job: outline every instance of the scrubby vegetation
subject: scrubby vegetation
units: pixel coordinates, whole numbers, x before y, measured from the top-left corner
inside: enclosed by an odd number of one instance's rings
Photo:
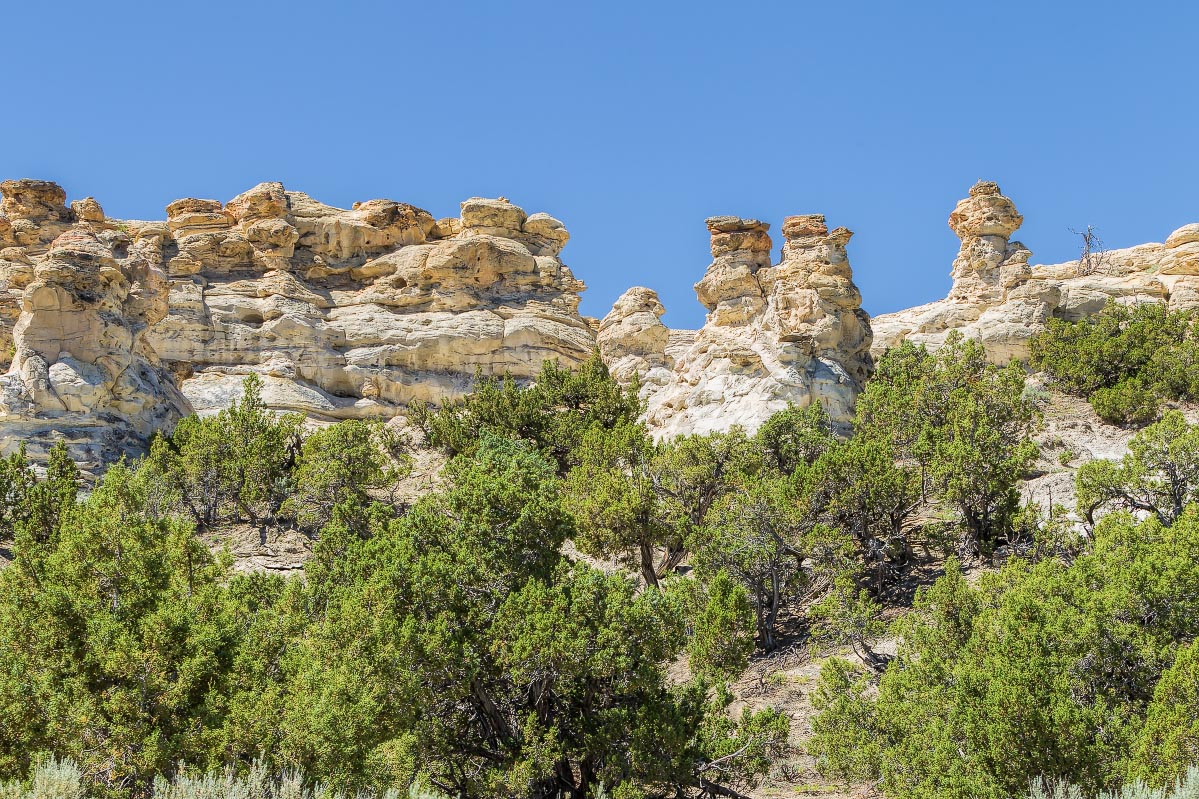
[[[1191,511],[1167,528],[1154,518],[1139,524],[1125,514],[1111,514],[1096,528],[1092,549],[1069,565],[1053,559],[1034,564],[1019,559],[971,587],[951,561],[945,576],[918,598],[914,612],[904,617],[897,631],[904,644],[877,684],[877,695],[867,690],[869,675],[848,663],[832,661],[823,670],[817,704],[821,710],[810,746],[829,772],[860,779],[880,779],[890,797],[1001,797],[1016,794],[1035,777],[1068,778],[1090,792],[1116,786],[1123,777],[1144,776],[1156,784],[1175,778],[1197,755],[1192,747],[1174,745],[1175,756],[1165,756],[1158,730],[1168,709],[1155,694],[1172,698],[1173,668],[1187,669],[1186,645],[1199,631],[1199,517]],[[1173,737],[1190,733],[1168,722]]]
[[[1124,785],[1119,789],[1100,793],[1095,799],[1196,799],[1199,795],[1199,767],[1190,767],[1183,777],[1169,785],[1156,787],[1137,781]],[[1028,793],[1028,799],[1088,799],[1089,795],[1077,786],[1065,782],[1045,783],[1039,781]]]
[[[1078,321],[1050,320],[1046,330],[1031,341],[1031,365],[1048,373],[1061,390],[1088,400],[1101,418],[1115,424],[1149,423],[1159,416],[1163,401],[1197,398],[1199,393],[1199,328],[1193,312],[1171,311],[1156,303],[1125,305],[1111,301],[1098,315]]]
[[[861,398],[850,436],[815,406],[782,410],[752,436],[742,430],[656,442],[641,422],[636,387],[620,388],[596,358],[574,373],[548,363],[533,386],[483,378],[472,395],[442,408],[414,408],[415,442],[376,422],[345,422],[316,429],[264,409],[252,378],[236,406],[214,417],[185,420],[137,463],[116,465],[88,492],[61,446],[38,477],[20,452],[0,462],[0,538],[11,541],[12,562],[0,572],[0,781],[0,796],[25,797],[53,778],[95,797],[328,797],[355,794],[474,797],[738,797],[753,789],[791,749],[791,721],[781,708],[737,709],[732,686],[753,659],[786,647],[840,648],[855,660],[830,659],[821,674],[808,749],[829,776],[878,782],[891,797],[1009,797],[1062,779],[1089,793],[1136,779],[1166,786],[1198,759],[1199,511],[1187,509],[1195,490],[1191,428],[1172,413],[1142,433],[1124,464],[1088,464],[1079,472],[1079,528],[1020,502],[1019,487],[1038,451],[1032,441],[1039,417],[1019,366],[990,366],[978,344],[953,336],[937,354],[906,344],[887,354]],[[200,543],[243,525],[296,529],[311,537],[314,548],[301,576],[235,572],[229,555]],[[439,488],[410,505],[392,501],[388,488],[409,469],[409,447],[436,447],[448,458]],[[884,617],[917,570],[944,572],[892,626]],[[998,554],[1008,563],[971,584],[962,568]],[[889,633],[899,641],[895,657],[878,645]]]
[[[731,697],[719,680],[744,668],[750,637],[747,598],[730,583],[713,582],[700,592],[639,590],[631,578],[567,560],[561,548],[578,531],[556,465],[529,442],[485,431],[447,466],[445,488],[405,509],[372,499],[366,490],[394,469],[389,436],[376,425],[350,421],[303,436],[296,420],[265,413],[252,380],[242,401],[226,414],[181,424],[181,436],[157,441],[144,463],[113,466],[86,498],[64,448],[55,449],[47,476],[37,480],[19,453],[0,468],[15,559],[0,574],[0,771],[12,779],[29,773],[41,752],[77,762],[88,791],[98,796],[149,796],[158,777],[177,775],[181,763],[209,772],[261,763],[272,771],[295,768],[334,789],[434,787],[450,795],[511,796],[723,794],[756,781],[787,741],[787,718],[772,710],[728,714]],[[227,556],[213,556],[194,535],[196,525],[270,521],[310,527],[324,519],[304,578],[231,573]],[[666,670],[690,645],[696,660],[695,679],[669,682]]]

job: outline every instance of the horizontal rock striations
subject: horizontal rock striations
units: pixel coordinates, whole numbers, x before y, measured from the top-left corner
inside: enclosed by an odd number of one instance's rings
[[[166,222],[112,221],[90,197],[65,206],[65,192],[53,183],[24,180],[0,183],[0,346],[7,367],[0,394],[0,445],[10,450],[22,440],[43,451],[53,437],[66,437],[78,461],[97,464],[142,447],[150,433],[170,426],[181,414],[227,408],[251,371],[263,375],[265,403],[278,410],[298,410],[318,418],[392,417],[413,399],[441,402],[469,391],[476,372],[532,378],[548,358],[570,367],[585,360],[595,348],[595,333],[576,311],[583,286],[557,256],[570,237],[561,222],[545,214],[529,214],[506,200],[474,198],[462,203],[461,217],[437,220],[420,208],[384,199],[358,203],[348,210],[331,207],[276,183],[264,183],[229,201],[187,198],[168,205]]]
[[[170,313],[148,335],[155,352],[180,372],[184,392],[198,411],[226,406],[249,370],[265,375],[267,404],[331,418],[391,416],[412,399],[440,402],[468,391],[476,372],[531,378],[548,358],[573,366],[588,357],[594,346],[594,335],[578,314],[579,294],[585,287],[557,257],[570,236],[562,224],[546,214],[529,215],[508,201],[473,198],[463,203],[460,218],[438,220],[415,206],[384,200],[356,203],[350,211],[334,208],[276,184],[263,184],[219,207],[214,201],[182,200],[168,207],[168,224],[178,250],[165,264],[171,287]]]
[[[1001,363],[1028,355],[1028,342],[1051,318],[1080,319],[1099,311],[1107,301],[1165,303],[1174,308],[1199,308],[1199,223],[1183,226],[1161,243],[1099,253],[1087,261],[1030,266],[1030,251],[1012,238],[1024,219],[995,183],[979,182],[953,210],[948,222],[961,242],[948,298],[869,320],[852,277],[846,249],[852,233],[843,227],[829,230],[822,215],[786,217],[781,259],[774,264],[768,223],[725,215],[707,220],[713,260],[694,290],[709,314],[700,331],[667,329],[658,295],[648,288],[630,288],[601,321],[579,316],[579,294],[585,289],[559,257],[570,236],[561,222],[543,213],[529,214],[505,199],[469,198],[456,218],[437,219],[417,206],[377,198],[338,209],[276,183],[263,183],[228,201],[188,198],[169,203],[164,221],[111,220],[92,197],[68,202],[62,187],[42,180],[9,180],[0,187],[0,454],[24,443],[39,461],[55,440],[65,440],[78,463],[95,468],[124,454],[140,454],[153,432],[168,429],[184,414],[213,412],[235,401],[246,374],[259,373],[267,406],[325,419],[397,416],[413,400],[441,403],[470,391],[477,373],[532,380],[547,359],[574,367],[598,349],[617,380],[639,379],[650,426],[659,436],[725,430],[737,423],[752,430],[785,405],[821,402],[835,421],[846,422],[876,356],[907,338],[936,348],[952,329],[982,340],[991,358]]]
[[[907,339],[936,349],[952,329],[982,342],[992,360],[1002,363],[1029,356],[1029,341],[1054,317],[1077,321],[1099,312],[1110,299],[1125,303],[1156,302],[1180,309],[1199,308],[1199,225],[1187,225],[1170,235],[1164,244],[1147,244],[1092,254],[1092,258],[1053,265],[1029,265],[1030,251],[1011,237],[1024,221],[1012,201],[1001,193],[996,183],[978,182],[952,212],[948,223],[962,243],[952,270],[953,285],[947,299],[873,318],[875,356]]]
[[[787,217],[782,228],[785,242],[780,263],[771,266],[769,225],[761,221],[728,216],[707,219],[713,261],[695,288],[699,299],[709,311],[706,324],[698,331],[673,334],[658,321],[663,311],[654,292],[636,287],[622,296],[600,326],[600,350],[620,380],[635,372],[641,375],[649,425],[661,436],[726,430],[736,423],[752,430],[789,403],[803,406],[819,401],[836,421],[848,421],[858,392],[872,371],[870,321],[860,307],[861,296],[853,281],[845,247],[853,233],[842,227],[829,232],[821,215]]]
[[[0,348],[8,369],[0,379],[0,446],[7,453],[23,442],[34,459],[41,459],[56,439],[66,441],[75,459],[91,467],[140,450],[152,431],[171,426],[190,407],[147,339],[150,328],[164,319],[168,312],[167,280],[156,243],[131,234],[127,226],[105,220],[99,205],[90,198],[65,206],[65,193],[56,185],[40,181],[8,181],[0,184],[3,200],[0,204],[0,233],[9,237],[0,253]]]

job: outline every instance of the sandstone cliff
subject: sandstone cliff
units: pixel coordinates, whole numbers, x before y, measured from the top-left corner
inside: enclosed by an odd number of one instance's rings
[[[318,418],[391,417],[414,398],[436,402],[468,392],[476,372],[531,378],[547,358],[575,366],[594,350],[594,332],[576,311],[583,286],[557,256],[570,237],[561,222],[545,214],[528,214],[508,201],[473,198],[463,203],[460,218],[436,220],[422,208],[376,199],[339,210],[275,183],[262,184],[227,202],[187,198],[168,205],[166,222],[112,221],[91,198],[66,206],[64,190],[51,183],[26,180],[0,183],[0,345],[8,368],[0,383],[0,444],[8,451],[24,440],[38,456],[57,435],[67,439],[77,460],[92,466],[140,449],[153,431],[169,427],[181,414],[226,408],[250,371],[263,375],[265,402],[275,409],[301,411]]]
[[[76,459],[91,466],[110,461],[123,453],[139,451],[151,431],[168,427],[190,408],[147,341],[147,331],[167,315],[167,282],[155,241],[131,236],[127,226],[105,220],[99,205],[90,198],[65,206],[65,194],[56,184],[39,181],[11,181],[0,184],[0,332],[0,349],[9,369],[0,379],[0,443],[7,452],[23,442],[35,458],[41,458],[56,437],[68,442]]]
[[[40,180],[0,182],[0,419],[0,453],[25,443],[39,459],[55,439],[67,440],[77,461],[93,467],[142,450],[153,431],[168,429],[181,415],[227,408],[251,371],[262,375],[267,405],[323,419],[396,416],[414,399],[439,403],[470,390],[476,373],[532,379],[547,358],[575,366],[598,348],[618,380],[640,379],[650,426],[661,436],[756,426],[785,405],[821,402],[835,420],[845,422],[877,355],[907,338],[936,348],[953,328],[982,341],[993,359],[1001,362],[1027,355],[1029,341],[1053,316],[1076,320],[1097,312],[1110,299],[1199,308],[1199,223],[1176,230],[1164,242],[1105,252],[1093,262],[1030,266],[1030,251],[1012,238],[1024,219],[995,183],[978,183],[950,214],[950,226],[962,241],[947,299],[869,320],[846,257],[850,230],[828,230],[822,215],[793,216],[784,220],[782,258],[772,265],[769,224],[732,216],[707,219],[713,260],[694,289],[709,315],[700,331],[670,330],[660,321],[665,309],[652,289],[630,288],[602,321],[578,315],[580,283],[559,257],[570,236],[561,222],[543,213],[529,215],[504,198],[463,201],[459,217],[438,220],[417,206],[372,199],[341,210],[274,183],[262,184],[228,201],[188,198],[169,204],[165,221],[110,220],[92,197],[68,203],[62,187]]]
[[[1157,302],[1181,309],[1199,308],[1199,224],[1187,225],[1171,234],[1163,244],[1152,243],[1097,254],[1089,263],[1076,261],[1053,265],[1029,265],[1030,251],[1011,237],[1024,221],[1011,200],[1002,194],[996,183],[978,182],[950,215],[949,224],[962,243],[952,268],[953,285],[947,299],[873,318],[875,357],[906,339],[936,348],[951,329],[982,341],[992,359],[1001,363],[1028,356],[1028,342],[1053,317],[1075,321],[1096,313],[1111,299],[1124,303]]]
[[[784,245],[780,264],[771,266],[769,224],[730,216],[707,219],[714,261],[694,289],[709,312],[705,326],[693,335],[674,336],[660,321],[663,309],[655,293],[644,288],[629,289],[600,324],[599,348],[618,379],[629,379],[634,372],[641,375],[649,425],[661,436],[724,430],[737,423],[753,431],[772,414],[792,403],[803,406],[818,400],[837,422],[849,421],[857,393],[872,371],[870,322],[852,278],[845,247],[853,233],[842,227],[829,232],[822,215],[789,216],[783,224]]]

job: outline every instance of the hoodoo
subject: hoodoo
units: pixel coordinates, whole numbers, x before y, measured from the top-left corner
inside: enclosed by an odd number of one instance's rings
[[[863,311],[846,252],[852,231],[828,228],[822,214],[786,217],[781,260],[773,265],[769,223],[722,215],[706,219],[713,259],[694,289],[708,316],[701,330],[669,330],[661,321],[664,309],[655,291],[637,286],[624,293],[601,322],[582,317],[577,310],[584,285],[560,259],[570,236],[562,223],[545,213],[529,214],[506,199],[468,198],[456,218],[439,219],[413,205],[378,198],[338,209],[276,183],[263,183],[228,201],[188,198],[168,204],[165,221],[111,220],[92,197],[70,202],[59,185],[34,179],[0,182],[0,451],[12,451],[22,442],[37,461],[61,438],[79,463],[92,468],[144,450],[149,437],[191,412],[213,413],[233,403],[247,374],[259,374],[266,405],[323,420],[397,416],[415,399],[439,404],[470,392],[476,373],[532,381],[546,360],[575,367],[597,350],[618,381],[639,380],[650,429],[660,437],[744,427],[752,431],[781,407],[820,402],[836,422],[847,422],[876,356],[906,339],[937,348],[952,329],[982,341],[992,361],[1027,357],[1029,340],[1053,317],[1079,320],[1099,311],[1107,301],[1167,303],[1172,308],[1199,308],[1199,225],[1184,225],[1163,242],[1100,253],[1087,262],[1030,266],[1030,250],[1012,238],[1024,219],[996,183],[980,182],[953,209],[948,223],[961,242],[947,299],[871,319]]]
[[[789,216],[783,224],[784,246],[780,263],[771,266],[769,224],[727,215],[706,220],[714,260],[694,289],[708,311],[707,321],[686,346],[672,345],[672,336],[655,318],[661,315],[656,295],[646,289],[631,289],[618,302],[601,327],[601,347],[608,359],[620,364],[619,378],[635,364],[644,364],[643,391],[648,405],[647,420],[660,436],[725,430],[737,423],[753,431],[774,412],[792,403],[802,406],[820,401],[835,421],[848,421],[856,396],[874,366],[870,355],[871,327],[852,277],[845,247],[853,233],[843,227],[829,231],[822,215]],[[637,331],[627,342],[616,343],[612,330]]]
[[[1012,201],[992,182],[978,182],[950,214],[949,225],[962,242],[952,270],[953,284],[947,299],[873,318],[875,355],[907,339],[936,349],[951,330],[960,330],[964,335],[981,340],[992,360],[1002,363],[1029,356],[1029,340],[1043,329],[1051,316],[1076,321],[1097,313],[1110,300],[1126,303],[1165,303],[1175,309],[1199,308],[1199,225],[1187,225],[1171,234],[1163,244],[1151,243],[1093,254],[1089,259],[1053,265],[1028,265],[1032,252],[1011,237],[1024,221]]]

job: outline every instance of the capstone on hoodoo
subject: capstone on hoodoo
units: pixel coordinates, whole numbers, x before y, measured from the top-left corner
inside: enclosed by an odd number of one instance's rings
[[[1126,303],[1155,302],[1179,309],[1199,308],[1199,225],[1187,225],[1171,234],[1163,244],[1152,243],[1098,253],[1087,263],[1076,261],[1053,265],[1029,265],[1030,250],[1010,238],[1024,221],[1011,200],[992,182],[978,182],[950,214],[949,225],[962,242],[952,270],[953,285],[946,299],[873,318],[875,357],[906,339],[934,349],[942,344],[949,331],[957,330],[982,342],[990,358],[1000,364],[1029,356],[1029,340],[1044,328],[1051,317],[1076,321],[1094,315],[1110,300]]]
[[[166,222],[111,221],[92,198],[65,205],[65,192],[53,183],[25,180],[0,183],[0,344],[9,357],[0,395],[0,448],[11,450],[23,439],[37,456],[54,438],[65,437],[78,461],[98,465],[125,451],[138,452],[152,432],[168,428],[182,413],[215,411],[233,402],[247,373],[262,374],[267,406],[326,419],[394,416],[411,400],[443,401],[470,391],[476,371],[532,379],[548,358],[573,367],[595,349],[594,332],[576,311],[583,286],[557,256],[570,237],[561,222],[545,214],[528,214],[505,199],[465,200],[459,218],[439,219],[412,205],[376,199],[342,210],[268,182],[228,201],[188,198],[168,205]]]
[[[654,292],[639,287],[626,292],[603,321],[598,343],[618,378],[625,379],[634,371],[641,375],[649,425],[660,436],[725,430],[737,424],[753,431],[772,414],[792,403],[801,406],[820,401],[833,419],[843,423],[851,418],[854,401],[874,366],[870,355],[871,327],[852,277],[845,247],[853,233],[842,227],[829,232],[822,215],[789,216],[782,225],[785,242],[780,263],[772,266],[768,223],[728,216],[707,219],[713,261],[695,288],[700,301],[709,311],[706,324],[683,342],[660,323],[661,306]]]

